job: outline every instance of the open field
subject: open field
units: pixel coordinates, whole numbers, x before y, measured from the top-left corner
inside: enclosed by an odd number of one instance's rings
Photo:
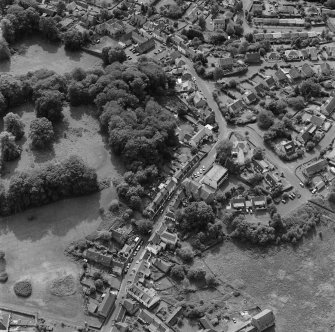
[[[290,331],[303,332],[331,331],[335,320],[334,311],[335,306],[334,299],[335,290],[334,283],[335,256],[334,251],[334,230],[331,224],[319,227],[318,231],[322,231],[323,237],[315,235],[303,241],[299,247],[290,246],[265,250],[257,249],[244,245],[238,246],[232,242],[227,242],[208,253],[204,259],[206,263],[216,275],[225,277],[230,283],[239,287],[255,298],[256,302],[263,307],[272,308],[276,315],[276,332],[283,332]]]

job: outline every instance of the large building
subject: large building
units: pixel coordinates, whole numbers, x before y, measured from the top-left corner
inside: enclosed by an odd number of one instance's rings
[[[228,170],[222,166],[217,164],[214,164],[212,168],[206,173],[202,180],[202,184],[203,183],[214,189],[218,189],[223,182],[227,179],[228,175]]]
[[[321,159],[307,166],[305,169],[307,176],[311,176],[321,171],[327,167],[328,163],[326,159]]]
[[[261,312],[253,317],[252,316],[251,324],[255,327],[256,327],[258,332],[261,332],[274,325],[275,323],[275,317],[272,311],[268,309],[266,309]]]

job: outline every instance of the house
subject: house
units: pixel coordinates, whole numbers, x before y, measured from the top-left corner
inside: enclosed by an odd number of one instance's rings
[[[97,251],[92,248],[88,248],[86,252],[86,257],[89,261],[97,263],[107,267],[109,267],[111,266],[113,257],[110,255],[106,255],[101,253]]]
[[[10,315],[2,311],[0,311],[0,331],[7,331],[9,330],[10,316]]]
[[[316,191],[321,191],[325,186],[325,182],[322,180],[318,182],[315,186],[315,188],[318,190]]]
[[[211,137],[213,136],[213,132],[207,126],[203,126],[190,140],[190,145],[194,147],[197,147],[202,144],[203,140],[208,139],[206,138]]]
[[[325,121],[325,117],[324,115],[320,116],[312,115],[311,116],[309,121],[318,128],[322,127]]]
[[[206,317],[203,317],[199,319],[200,323],[202,326],[206,331],[209,330],[215,331],[214,327],[211,323]]]
[[[312,77],[315,74],[312,68],[306,63],[305,62],[301,68],[302,76],[306,78]]]
[[[268,60],[272,61],[276,61],[280,60],[281,57],[279,53],[277,52],[270,52],[267,57],[268,57]]]
[[[307,50],[309,54],[311,61],[318,61],[318,55],[316,47],[311,47],[307,48]]]
[[[206,173],[202,180],[202,183],[207,185],[215,190],[219,188],[222,183],[228,178],[228,170],[222,166],[217,164],[214,164],[210,170]]]
[[[98,308],[98,313],[101,317],[106,318],[108,317],[115,303],[116,297],[116,293],[112,292],[111,292],[108,290],[105,294],[105,295],[102,302],[100,304]]]
[[[156,296],[156,292],[153,288],[149,289],[144,287],[141,284],[137,283],[132,285],[128,288],[128,295],[130,296],[147,308],[150,308],[154,306],[160,301],[160,297]]]
[[[267,173],[265,176],[265,180],[270,186],[275,187],[278,183],[282,182],[281,181],[276,175],[271,173]]]
[[[245,62],[248,64],[257,64],[261,63],[261,58],[259,53],[257,52],[254,52],[250,53],[246,53],[245,58]]]
[[[200,190],[202,185],[198,182],[188,178],[186,178],[183,182],[182,184],[188,197],[192,197],[196,200],[200,200]]]
[[[286,50],[284,54],[285,54],[285,57],[287,61],[300,61],[301,57],[301,55],[300,51],[294,50]]]
[[[258,331],[261,332],[274,325],[275,323],[275,317],[272,311],[268,309],[266,309],[261,312],[253,317],[252,317],[251,321],[251,325],[252,325],[257,328]]]
[[[207,185],[203,183],[200,189],[200,199],[206,202],[206,203],[210,203],[213,202],[215,195],[215,190]]]
[[[183,59],[179,58],[178,57],[175,61],[175,65],[178,67],[182,67],[186,65],[186,63]]]
[[[288,155],[290,155],[294,153],[295,151],[295,145],[293,141],[283,141],[280,143],[284,152]]]
[[[167,318],[165,322],[169,325],[171,326],[175,325],[178,319],[182,314],[183,313],[183,309],[180,305],[173,310],[173,311]]]
[[[232,156],[237,159],[238,160],[236,160],[239,165],[244,165],[245,163],[246,155],[248,152],[247,142],[245,141],[234,141],[233,144],[232,152]]]
[[[230,104],[228,104],[228,109],[233,112],[235,113],[239,113],[240,111],[244,109],[245,106],[242,100],[238,99],[234,101]]]
[[[331,74],[331,66],[326,62],[322,62],[319,67],[320,68],[319,71],[320,74],[327,76]]]
[[[264,81],[265,81],[265,82],[268,86],[271,89],[276,87],[276,82],[273,76],[268,76],[270,77],[266,77]]]
[[[265,196],[256,196],[251,199],[253,207],[257,210],[264,209],[267,207],[267,201]]]
[[[287,77],[285,72],[280,68],[275,72],[275,76],[277,80],[279,83],[283,83],[288,81],[288,77]]]
[[[145,53],[155,48],[155,43],[154,38],[151,38],[147,40],[142,41],[144,42],[139,43],[137,47],[136,46],[136,51],[141,54]]]
[[[139,309],[139,307],[138,303],[133,300],[127,298],[123,301],[122,305],[125,309],[130,315],[134,315]]]
[[[97,308],[98,310],[98,305],[97,301],[89,297],[88,303],[87,305],[87,309],[89,313],[93,315],[96,314]],[[1,324],[0,322],[0,331],[2,331]],[[1,317],[0,320],[1,322]]]
[[[257,102],[257,98],[255,94],[251,91],[246,91],[242,96],[242,98],[248,106],[249,105],[253,103]]]
[[[218,18],[213,20],[214,30],[215,31],[219,30],[223,30],[224,32],[226,24],[226,19],[220,18]]]
[[[327,167],[328,163],[326,159],[321,159],[317,161],[312,163],[307,166],[306,166],[305,170],[307,175],[310,176],[311,176],[321,171]]]
[[[261,16],[262,16],[263,10],[263,5],[261,4],[254,4],[252,7],[252,13],[254,17]]]
[[[234,198],[230,201],[232,208],[233,208],[237,210],[244,210],[246,206],[246,202],[245,198]]]
[[[267,88],[261,81],[260,83],[256,84],[253,88],[253,89],[258,96],[263,97]]]
[[[175,233],[171,233],[167,231],[164,231],[161,235],[160,237],[163,242],[173,247],[175,247],[178,241],[178,235]]]
[[[278,7],[278,11],[279,13],[284,15],[288,15],[290,16],[294,14],[294,8],[295,7],[286,5],[282,5]]]
[[[335,96],[334,96],[329,99],[321,106],[320,111],[327,116],[330,116],[335,110]]]
[[[140,14],[136,14],[134,13],[129,20],[129,23],[137,27],[141,28],[146,23],[147,19],[146,17]]]
[[[233,66],[233,64],[234,62],[232,57],[227,57],[223,58],[219,58],[218,61],[218,67],[222,68],[223,69],[227,69],[232,70]]]
[[[268,171],[269,170],[269,166],[267,162],[263,160],[258,160],[254,159],[253,162],[254,168],[257,172],[264,173]]]
[[[153,261],[153,266],[154,266],[158,269],[164,273],[168,273],[172,265],[172,264],[164,260],[159,258],[155,258]]]
[[[299,69],[295,67],[293,67],[290,69],[288,74],[291,81],[292,82],[296,82],[301,79],[301,73]]]

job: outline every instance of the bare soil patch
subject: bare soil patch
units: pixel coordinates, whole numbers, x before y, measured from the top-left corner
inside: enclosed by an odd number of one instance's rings
[[[68,296],[73,295],[76,291],[76,281],[73,275],[67,275],[56,278],[52,281],[50,285],[50,291],[53,295],[62,297],[63,296]]]

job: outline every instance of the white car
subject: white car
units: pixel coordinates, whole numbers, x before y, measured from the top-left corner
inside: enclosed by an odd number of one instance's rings
[[[317,191],[317,189],[315,188],[312,190],[312,194],[315,194]]]
[[[304,187],[304,185],[301,181],[300,183],[300,186],[303,187]]]

